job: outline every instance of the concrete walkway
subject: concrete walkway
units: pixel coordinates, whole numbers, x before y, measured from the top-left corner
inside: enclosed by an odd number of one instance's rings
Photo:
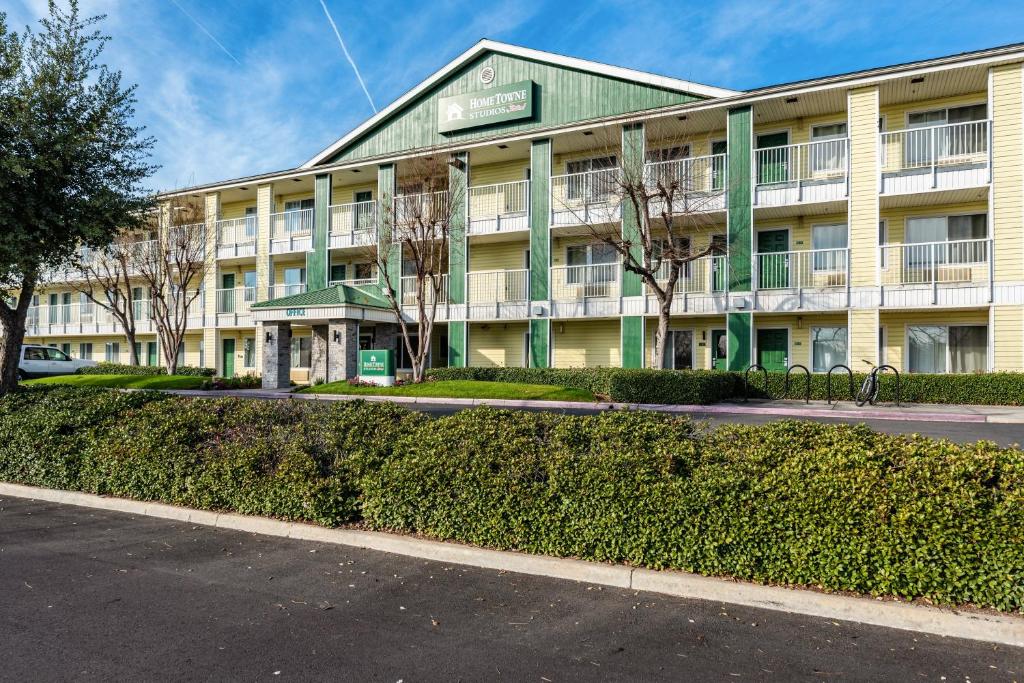
[[[409,405],[435,405],[441,402],[453,406],[469,407],[487,405],[492,407],[567,410],[610,410],[619,409],[650,410],[668,413],[715,415],[752,415],[803,418],[836,418],[845,419],[1004,424],[1024,424],[1024,407],[920,404],[904,404],[898,407],[891,404],[859,407],[848,401],[830,405],[821,401],[804,402],[795,400],[752,400],[748,403],[730,402],[708,405],[641,404],[597,401],[589,402],[384,396],[293,393],[291,389],[268,390],[260,389],[210,391],[188,390],[166,390],[171,394],[204,398],[227,397],[266,399],[291,398],[305,400],[343,401],[348,400],[386,401]]]

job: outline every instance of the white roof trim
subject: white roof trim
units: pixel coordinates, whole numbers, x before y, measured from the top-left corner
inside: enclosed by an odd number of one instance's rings
[[[305,163],[300,168],[307,169],[324,162],[338,151],[457,69],[485,51],[491,51],[548,63],[616,78],[644,83],[654,86],[713,98],[737,95],[738,91],[715,87],[649,73],[556,54],[484,39],[476,44],[369,119]]]

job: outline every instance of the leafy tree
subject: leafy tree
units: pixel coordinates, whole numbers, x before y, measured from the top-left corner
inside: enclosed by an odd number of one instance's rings
[[[0,198],[0,291],[0,331],[4,336],[0,357],[0,395],[16,386],[18,359],[25,332],[26,315],[36,286],[75,261],[80,248],[99,249],[109,244],[121,230],[138,227],[153,200],[143,188],[144,179],[156,169],[148,163],[153,142],[134,121],[135,86],[123,86],[121,74],[99,63],[108,38],[96,28],[104,16],[81,17],[77,0],[69,0],[66,10],[50,0],[48,17],[41,20],[37,32],[27,28],[21,35],[7,29],[6,16],[0,12]]]

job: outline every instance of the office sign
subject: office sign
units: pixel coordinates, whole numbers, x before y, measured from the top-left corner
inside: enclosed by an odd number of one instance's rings
[[[306,315],[306,312],[304,308],[290,308],[286,310],[286,317],[302,317]]]
[[[395,378],[395,361],[394,352],[390,350],[360,350],[358,372],[360,380],[384,386],[390,386],[394,384]]]
[[[534,82],[528,80],[504,85],[500,85],[474,92],[442,98],[438,99],[438,132],[446,133],[471,128],[529,118],[533,115]]]

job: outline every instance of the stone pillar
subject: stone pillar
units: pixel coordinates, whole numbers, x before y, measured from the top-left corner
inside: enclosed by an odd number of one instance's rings
[[[263,346],[263,360],[262,389],[275,389],[288,388],[290,384],[290,365],[291,325],[287,322],[263,322],[260,328],[261,342]]]
[[[342,381],[354,378],[358,375],[359,328],[357,321],[352,320],[337,319],[329,321],[327,381],[331,382]]]
[[[330,361],[328,325],[312,325],[311,353],[310,383],[315,384],[319,381],[330,381],[328,368]]]

